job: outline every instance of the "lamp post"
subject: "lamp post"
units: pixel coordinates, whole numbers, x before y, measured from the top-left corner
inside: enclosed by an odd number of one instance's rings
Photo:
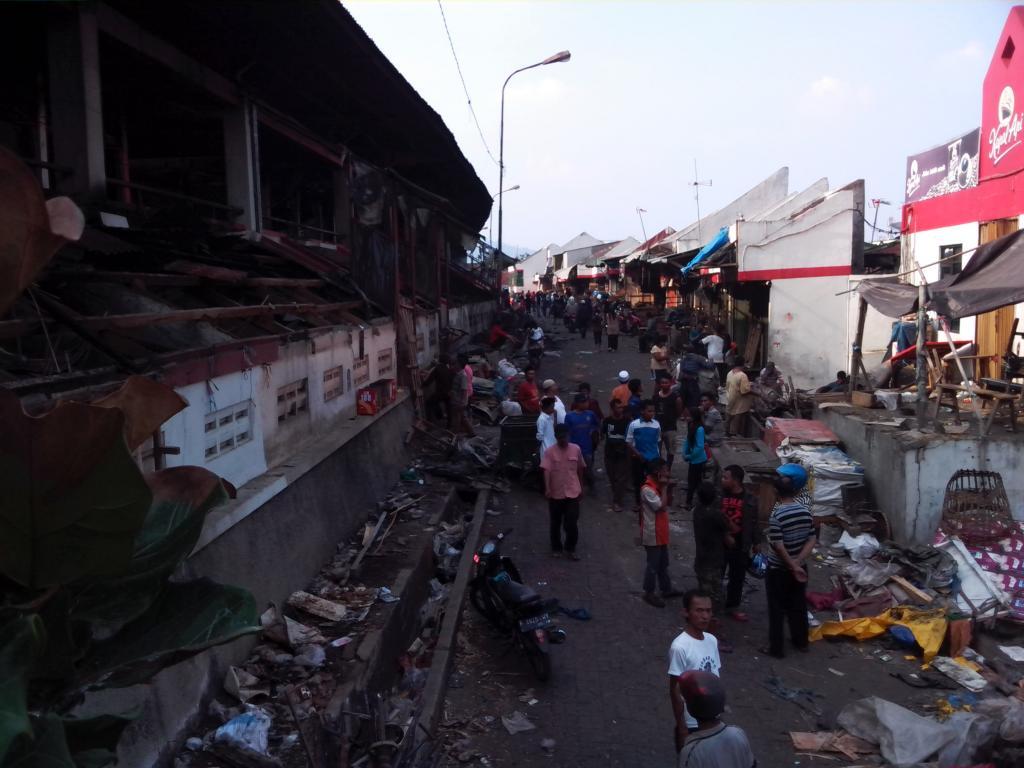
[[[492,236],[493,232],[493,215],[489,217],[488,223],[489,225],[488,242],[493,248],[493,240]],[[520,185],[518,184],[495,193],[492,197],[492,203],[497,196],[503,192],[508,192],[515,191],[520,189]]]
[[[521,72],[541,66],[569,61],[571,57],[570,51],[561,51],[539,62],[515,70],[507,77],[502,87],[501,99],[499,147],[499,181],[498,204],[498,241],[497,246],[498,254],[502,253],[503,237],[503,181],[504,169],[503,154],[504,132],[504,113],[505,89],[512,77]],[[500,278],[498,284],[498,296],[500,301],[501,291]],[[499,255],[495,254],[496,261]]]

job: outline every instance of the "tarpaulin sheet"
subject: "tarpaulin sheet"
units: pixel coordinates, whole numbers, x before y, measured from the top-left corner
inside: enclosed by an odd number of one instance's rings
[[[729,242],[729,231],[728,227],[723,227],[711,241],[704,245],[701,249],[691,260],[691,261],[681,268],[682,275],[686,275],[712,254]]]
[[[766,422],[763,440],[771,451],[775,452],[786,438],[793,444],[838,444],[840,439],[823,422],[803,419],[787,419],[771,417]]]
[[[893,625],[905,626],[911,631],[917,643],[923,650],[923,660],[928,662],[937,655],[946,633],[947,622],[944,609],[921,610],[900,606],[888,610],[874,617],[849,619],[842,621],[825,622],[819,627],[812,628],[809,636],[811,641],[835,637],[850,637],[859,641],[868,640],[883,634]]]
[[[859,294],[868,304],[887,317],[900,317],[917,311],[918,287],[907,283],[902,283],[891,280],[863,280],[857,288]]]
[[[928,285],[926,307],[952,319],[967,317],[1024,302],[1024,269],[1020,268],[1024,260],[1024,229],[981,246],[973,253],[959,274]],[[880,279],[863,281],[858,287],[858,292],[863,299],[882,314],[891,317],[897,317],[917,311],[918,286]]]
[[[930,304],[940,314],[956,319],[975,315],[1024,301],[1024,269],[1020,268],[1024,260],[1024,229],[983,245],[977,249],[960,272],[942,290],[936,290]]]

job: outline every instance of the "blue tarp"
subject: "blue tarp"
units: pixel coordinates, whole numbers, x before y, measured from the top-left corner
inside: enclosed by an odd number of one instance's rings
[[[701,248],[701,249],[691,260],[688,264],[681,268],[681,272],[684,276],[691,271],[701,263],[706,258],[721,248],[729,242],[729,231],[728,227],[723,227],[714,238]]]

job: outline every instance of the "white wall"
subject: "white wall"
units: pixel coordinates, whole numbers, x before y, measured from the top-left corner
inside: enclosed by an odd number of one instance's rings
[[[797,388],[817,387],[832,381],[837,370],[848,370],[849,362],[848,297],[834,295],[847,289],[849,280],[844,276],[774,280],[771,285],[767,342],[768,358],[774,361],[784,376],[791,376]]]
[[[239,487],[267,470],[264,442],[264,432],[258,412],[258,395],[265,390],[265,370],[258,367],[179,388],[175,390],[188,401],[188,407],[167,421],[162,428],[165,445],[181,448],[180,455],[166,455],[166,466],[196,465],[205,467]],[[252,435],[250,440],[208,460],[205,455],[206,434],[205,427],[206,415],[235,406],[252,404],[250,423]]]
[[[942,246],[960,244],[964,251],[976,248],[979,244],[979,224],[974,222],[924,231],[906,235],[904,241],[904,270],[913,269],[914,259],[921,265],[926,280],[930,283],[940,279],[940,265],[935,263],[940,259],[940,250]],[[976,328],[976,321],[974,316],[960,319],[959,330],[952,333],[955,339],[974,339]],[[919,283],[919,276],[913,272],[902,279],[915,285]],[[962,258],[965,266],[974,253],[969,253]]]
[[[428,313],[417,313],[415,320],[415,325],[417,340],[417,351],[416,358],[418,367],[425,367],[436,358],[439,352],[439,313],[435,311]]]

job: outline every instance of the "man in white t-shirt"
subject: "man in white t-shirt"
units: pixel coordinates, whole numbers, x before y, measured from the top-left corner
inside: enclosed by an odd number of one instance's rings
[[[712,363],[719,364],[724,362],[724,339],[715,332],[711,331],[700,340],[701,344],[706,346],[708,360]]]
[[[698,727],[697,720],[687,713],[679,685],[679,678],[685,671],[698,670],[720,675],[721,665],[717,638],[706,631],[712,619],[712,598],[706,591],[694,589],[686,592],[683,598],[685,629],[672,642],[669,653],[669,692],[675,719],[674,733],[677,753],[681,750],[687,734]]]
[[[554,398],[545,397],[540,400],[541,412],[536,423],[536,438],[539,444],[538,451],[539,457],[542,461],[545,451],[556,443],[554,428],[556,423],[555,402]]]
[[[546,379],[542,384],[542,392],[544,396],[554,398],[555,404],[556,424],[560,424],[564,423],[566,413],[566,409],[562,401],[559,396],[559,388],[554,379]]]

